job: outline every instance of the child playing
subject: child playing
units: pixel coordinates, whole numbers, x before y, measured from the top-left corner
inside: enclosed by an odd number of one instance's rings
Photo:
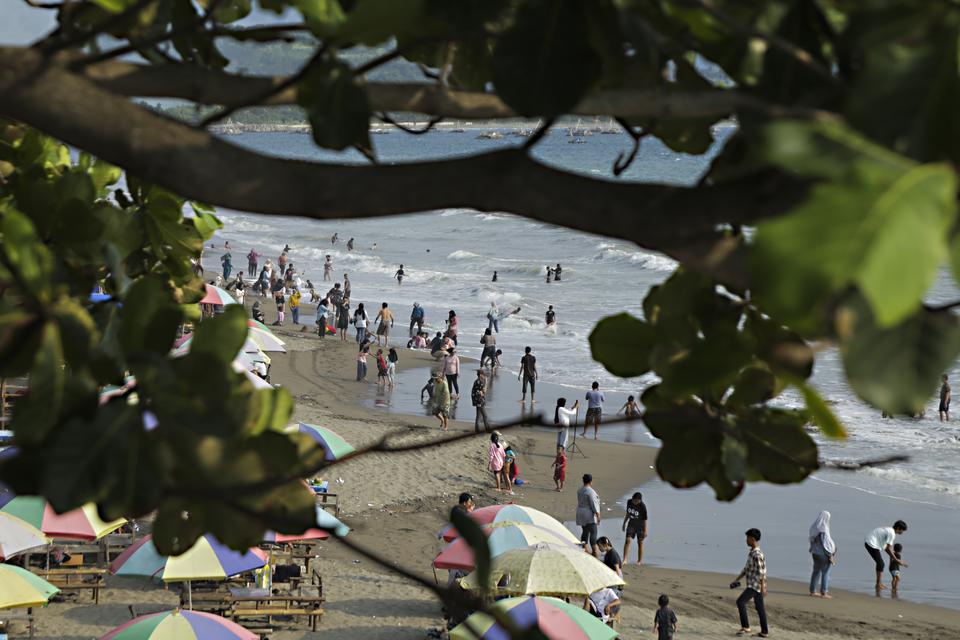
[[[653,631],[658,633],[658,640],[672,640],[675,633],[678,627],[676,614],[668,607],[669,601],[669,597],[665,594],[658,597],[658,602],[659,608],[655,614]]]
[[[565,480],[567,461],[563,446],[559,445],[557,447],[557,453],[554,463],[553,461],[554,473],[553,477],[557,492],[562,491]]]
[[[638,405],[635,401],[635,397],[632,395],[628,397],[626,402],[616,414],[623,414],[628,418],[639,418],[641,415],[641,411]]]
[[[893,547],[895,559],[891,558],[889,568],[892,579],[891,586],[892,594],[896,594],[900,581],[901,554],[902,548],[902,544],[896,543]]]
[[[378,371],[378,379],[377,384],[382,386],[386,383],[388,374],[388,366],[383,353],[382,349],[377,349],[376,360]]]

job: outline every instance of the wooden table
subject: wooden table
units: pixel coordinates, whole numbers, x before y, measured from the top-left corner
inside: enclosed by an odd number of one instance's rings
[[[90,590],[95,604],[99,604],[100,590],[106,587],[104,576],[107,570],[99,568],[89,568],[83,567],[77,568],[61,567],[48,569],[33,569],[34,573],[43,578],[62,591],[72,591],[79,592],[83,590]]]
[[[324,612],[321,606],[324,601],[323,596],[289,595],[239,596],[231,596],[232,606],[227,615],[237,623],[241,619],[266,618],[268,626],[273,626],[273,617],[278,616],[306,617],[308,626],[315,632],[317,628],[317,622]]]

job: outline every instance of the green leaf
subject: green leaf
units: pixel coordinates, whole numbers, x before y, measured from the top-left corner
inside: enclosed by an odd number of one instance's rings
[[[799,412],[774,409],[758,409],[739,419],[738,424],[741,435],[748,448],[748,462],[751,468],[762,476],[764,480],[778,484],[784,484],[800,482],[819,467],[818,454],[816,444],[804,429],[805,416]]]
[[[355,80],[349,66],[342,62],[329,60],[311,71],[298,86],[298,102],[307,112],[315,142],[322,147],[339,150],[358,145],[369,148],[369,130],[370,107],[365,89]]]
[[[795,332],[769,318],[752,309],[747,315],[745,330],[751,334],[756,342],[757,348],[756,355],[766,363],[775,374],[793,377],[802,380],[809,378],[813,371],[814,359],[813,349]]]
[[[648,409],[643,419],[653,435],[661,440],[663,444],[657,457],[656,468],[659,476],[675,487],[684,488],[693,487],[706,480],[711,468],[721,465],[720,449],[723,437],[723,424],[719,419],[706,415],[701,408],[687,404],[666,409]]]
[[[314,34],[322,38],[328,37],[336,32],[347,19],[339,0],[292,0],[291,5],[296,7],[302,14],[307,25]]]
[[[754,365],[745,368],[740,371],[734,384],[734,390],[725,403],[734,407],[745,407],[762,403],[774,397],[777,386],[775,377],[769,369],[764,366]]]
[[[748,447],[741,441],[736,438],[728,436],[724,436],[722,441],[721,450],[721,458],[724,469],[724,476],[731,483],[738,483],[742,484],[747,479],[747,467]]]
[[[171,293],[157,276],[145,276],[135,282],[123,299],[123,307],[120,311],[122,322],[118,336],[121,345],[127,353],[146,351],[161,355],[168,353],[171,348],[177,328],[182,318],[180,309],[173,299]]]
[[[794,384],[803,395],[810,418],[820,429],[821,433],[830,438],[841,439],[848,437],[846,431],[826,402],[815,388],[805,383]]]
[[[337,31],[336,36],[339,42],[359,43],[369,46],[375,46],[396,38],[412,39],[426,34],[430,30],[432,21],[424,10],[424,0],[358,0],[354,9],[349,12],[346,20]]]
[[[602,68],[600,57],[590,43],[585,4],[580,0],[530,0],[519,7],[513,25],[497,39],[492,62],[493,81],[498,95],[517,112],[525,116],[558,116],[570,111],[595,83],[601,75]]]
[[[18,440],[28,444],[40,443],[57,423],[63,399],[65,380],[63,350],[60,331],[56,323],[48,322],[43,325],[39,346],[29,377],[29,393],[18,401],[12,427],[16,431]]]
[[[0,202],[0,211],[3,215],[0,227],[3,237],[2,249],[14,270],[25,288],[19,292],[24,296],[46,298],[51,290],[51,280],[53,265],[53,258],[48,248],[40,242],[33,224],[29,218],[9,206],[4,206]]]
[[[122,170],[118,167],[114,166],[99,159],[95,159],[88,171],[98,194],[104,195],[108,187],[119,182],[122,176]]]
[[[665,393],[679,395],[686,393],[705,394],[708,390],[720,396],[736,378],[739,371],[753,360],[752,346],[746,336],[737,332],[732,332],[724,339],[717,338],[708,340],[698,339],[690,348],[679,351],[664,359],[654,359],[654,370],[663,380],[661,387]]]
[[[138,0],[92,0],[93,3],[112,13],[119,13],[125,10],[134,4]]]
[[[486,536],[478,523],[468,515],[458,509],[453,509],[450,514],[451,522],[460,536],[470,548],[473,553],[475,562],[475,569],[478,578],[477,584],[481,585],[484,593],[490,583],[491,556]]]
[[[210,354],[227,364],[233,361],[241,350],[245,342],[248,332],[246,312],[243,305],[225,305],[223,312],[201,322],[196,326],[191,344],[191,353],[206,353]]]
[[[949,369],[960,353],[960,324],[958,318],[947,312],[921,311],[895,326],[889,327],[879,326],[874,320],[868,306],[862,301],[854,301],[844,306],[837,314],[837,332],[846,373],[849,383],[859,396],[872,405],[890,414],[914,414],[922,408],[936,389],[940,375]]]
[[[52,315],[58,326],[63,337],[63,344],[66,360],[71,364],[82,366],[86,361],[99,337],[97,328],[89,313],[76,299],[63,297],[51,309]]]
[[[654,330],[649,324],[626,313],[622,313],[614,316],[609,316],[601,320],[594,328],[589,337],[592,357],[603,364],[606,369],[615,375],[622,377],[632,377],[641,375],[649,371],[651,350],[655,342]]]

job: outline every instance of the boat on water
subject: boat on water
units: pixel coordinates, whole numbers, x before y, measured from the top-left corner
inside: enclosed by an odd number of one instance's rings
[[[480,133],[477,137],[477,139],[483,139],[498,140],[504,138],[503,134],[498,131],[495,130],[491,131],[487,131]]]

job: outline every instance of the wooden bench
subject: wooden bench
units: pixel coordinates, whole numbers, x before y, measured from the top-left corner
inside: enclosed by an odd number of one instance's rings
[[[265,618],[268,626],[273,626],[273,618],[277,616],[306,617],[308,625],[314,633],[317,628],[317,622],[324,612],[321,606],[323,598],[319,596],[266,596],[262,598],[233,598],[234,604],[227,616],[239,623],[240,619],[252,619]]]
[[[324,509],[333,513],[333,515],[339,517],[339,497],[337,493],[319,492],[315,494],[315,499],[316,505]]]
[[[95,568],[54,568],[48,569],[33,570],[35,574],[43,578],[63,592],[79,592],[90,589],[95,604],[99,604],[100,591],[105,588],[105,569]]]

